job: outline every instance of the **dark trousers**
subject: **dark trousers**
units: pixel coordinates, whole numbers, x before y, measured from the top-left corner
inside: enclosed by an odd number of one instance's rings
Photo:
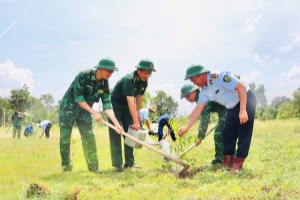
[[[47,127],[46,125],[45,134],[46,138],[49,138],[50,136],[50,130],[52,126],[52,123],[48,123]]]
[[[248,120],[245,124],[241,125],[239,117],[240,107],[240,102],[232,109],[228,109],[225,121],[225,125],[223,133],[224,148],[223,155],[235,155],[239,158],[246,158],[249,152],[252,135],[254,123],[256,104],[256,97],[251,91],[247,91],[247,101],[246,108],[248,115]],[[237,144],[237,150],[235,149]]]
[[[110,147],[111,153],[112,166],[117,167],[122,166],[123,164],[121,136],[120,134],[116,133],[114,129],[109,128]],[[133,120],[127,107],[119,107],[114,104],[113,105],[113,110],[116,117],[119,122],[123,127],[124,131],[127,132],[129,127],[129,126],[133,124]],[[129,146],[124,143],[125,162],[124,166],[129,167],[134,165],[135,163],[134,161],[133,148]],[[110,119],[109,121],[111,123],[112,123]],[[125,139],[125,137],[122,138]]]

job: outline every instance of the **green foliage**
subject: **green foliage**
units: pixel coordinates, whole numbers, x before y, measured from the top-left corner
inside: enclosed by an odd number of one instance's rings
[[[12,110],[10,109],[11,107],[9,99],[5,98],[1,98],[0,96],[0,125],[3,126],[4,126],[4,123],[6,127],[7,126],[9,125],[9,121],[12,114]]]
[[[10,99],[11,109],[18,107],[22,113],[23,112],[29,107],[29,99],[30,93],[28,88],[26,84],[25,83],[21,89],[13,90],[12,89]]]
[[[161,116],[165,114],[168,114],[173,117],[176,116],[178,107],[178,103],[174,101],[173,97],[166,94],[164,91],[160,90],[156,92],[156,96],[151,99],[151,104],[153,104],[157,107],[156,111],[157,110],[156,114],[157,116]]]
[[[300,118],[300,88],[298,88],[293,94],[294,98],[293,101],[294,107],[296,111],[296,117]]]
[[[294,106],[293,102],[287,102],[289,101],[282,103],[278,108],[277,120],[278,119],[289,119],[297,116],[297,111]]]
[[[280,105],[285,102],[290,101],[292,100],[284,96],[279,96],[277,97],[276,97],[272,100],[271,105],[272,106],[276,108],[276,110],[279,106]]]

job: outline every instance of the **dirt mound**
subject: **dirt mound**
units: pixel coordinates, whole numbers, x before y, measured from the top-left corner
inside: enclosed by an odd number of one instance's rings
[[[27,190],[26,195],[27,198],[40,197],[44,197],[51,194],[51,192],[44,186],[36,183],[32,183]]]

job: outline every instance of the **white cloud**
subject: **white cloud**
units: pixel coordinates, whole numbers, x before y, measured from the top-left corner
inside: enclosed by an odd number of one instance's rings
[[[300,46],[300,35],[298,34],[293,34],[292,39],[292,41],[286,44],[285,44],[281,47],[279,49],[280,52],[291,52],[289,51],[293,50],[294,47],[299,46]]]
[[[250,33],[254,31],[256,25],[260,20],[261,17],[259,16],[254,17],[256,18],[247,18],[245,22],[245,25],[242,30],[243,33]]]
[[[264,56],[257,54],[254,55],[254,60],[259,63],[269,63],[267,62],[271,63],[275,63],[276,64],[280,62],[280,61],[277,57],[273,57],[269,55],[264,55]]]
[[[13,62],[9,60],[0,65],[0,95],[3,96],[9,96],[10,94],[10,90],[20,88],[25,84],[28,86],[29,90],[33,89],[35,85],[35,81],[33,78],[33,73],[31,70],[23,68],[17,68]]]
[[[245,74],[243,74],[241,78],[242,80],[243,81],[247,83],[247,84],[253,82],[259,78],[261,74],[260,73],[257,69],[254,70],[249,73]]]
[[[300,67],[296,67],[296,66],[291,69],[290,70],[286,75],[286,77],[288,80],[295,79],[293,80],[300,79]]]

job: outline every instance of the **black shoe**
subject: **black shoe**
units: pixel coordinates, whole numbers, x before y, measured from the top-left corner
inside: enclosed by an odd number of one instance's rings
[[[63,166],[62,169],[63,173],[70,172],[72,171],[72,166]]]
[[[124,170],[125,169],[121,166],[117,166],[116,168],[115,166],[115,172],[123,172]]]
[[[135,165],[124,165],[124,168],[134,168],[138,169],[142,168],[138,165],[134,164]]]
[[[102,170],[98,169],[90,169],[91,172],[95,174],[102,174]]]
[[[170,134],[173,141],[176,141],[176,137],[174,132],[170,132],[172,133]]]

